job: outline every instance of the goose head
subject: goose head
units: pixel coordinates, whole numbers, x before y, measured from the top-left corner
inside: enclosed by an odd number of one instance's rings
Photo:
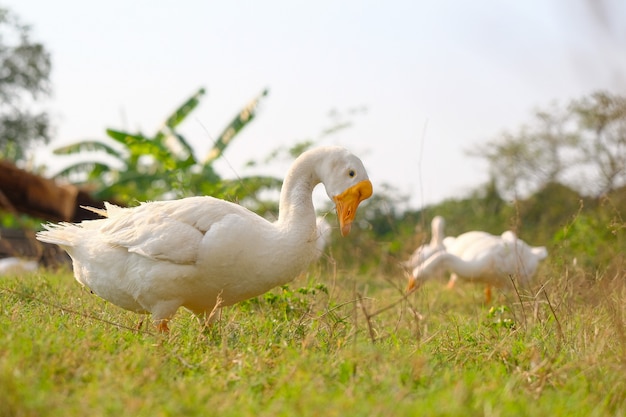
[[[341,235],[345,237],[350,232],[351,226],[356,214],[357,209],[360,203],[371,196],[373,192],[372,184],[360,159],[346,150],[341,150],[336,152],[330,153],[320,166],[318,174],[321,181],[324,185],[328,196],[335,204],[337,214],[340,227]]]

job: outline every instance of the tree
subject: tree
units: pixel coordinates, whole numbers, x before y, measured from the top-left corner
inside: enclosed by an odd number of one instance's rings
[[[595,92],[590,95],[573,101],[567,108],[554,107],[548,111],[536,111],[532,125],[521,128],[517,134],[506,133],[467,153],[471,156],[485,158],[489,164],[490,173],[502,196],[511,199],[522,198],[555,183],[572,186],[583,194],[597,196],[605,194],[626,183],[626,98],[605,92]]]
[[[580,128],[579,133],[583,162],[591,166],[597,177],[598,186],[596,194],[601,195],[614,190],[626,182],[626,98],[601,91],[593,93],[590,97],[585,97],[572,103],[571,107],[578,120]]]
[[[506,131],[499,137],[471,151],[466,152],[471,156],[486,158],[490,167],[490,176],[503,197],[518,199],[521,195],[529,194],[543,187],[547,184],[562,181],[575,158],[570,151],[576,148],[578,137],[572,132],[570,112],[559,109],[555,104],[550,111],[538,110],[534,112],[534,122],[529,126],[523,126],[516,135]]]
[[[21,24],[17,17],[12,14],[6,9],[0,7],[0,157],[20,162],[25,160],[28,147],[40,143],[47,144],[50,139],[50,125],[48,115],[44,112],[32,111],[37,99],[42,95],[47,95],[51,92],[49,78],[51,67],[50,55],[42,44],[31,40],[29,26]]]

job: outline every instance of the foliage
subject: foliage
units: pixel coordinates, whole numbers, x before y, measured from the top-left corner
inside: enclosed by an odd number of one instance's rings
[[[30,27],[21,23],[18,18],[5,8],[0,7],[0,157],[22,163],[26,158],[26,151],[30,146],[48,143],[50,139],[50,127],[49,118],[46,113],[33,110],[34,105],[32,100],[41,95],[46,95],[50,92],[49,80],[51,65],[50,55],[42,44],[31,40],[30,35]]]
[[[43,220],[31,216],[13,213],[4,211],[0,211],[0,228],[14,229],[37,230],[41,227]]]
[[[212,149],[204,160],[198,160],[186,139],[176,129],[198,105],[206,90],[201,88],[174,111],[166,120],[163,126],[152,137],[139,133],[131,133],[110,129],[106,132],[111,141],[88,140],[55,149],[56,154],[63,155],[82,154],[95,151],[96,160],[85,160],[67,167],[56,176],[70,178],[76,183],[94,189],[94,196],[101,199],[128,202],[177,198],[194,195],[210,195],[235,199],[253,198],[262,189],[277,187],[278,183],[275,179],[258,177],[246,178],[233,182],[223,181],[213,169],[212,164],[222,153],[235,136],[255,117],[257,108],[262,98],[268,94],[266,89],[242,109],[226,127],[213,144]],[[110,163],[104,162],[103,155],[111,156],[115,162]]]
[[[593,209],[586,209],[582,205],[570,221],[559,230],[555,232],[552,244],[560,250],[566,252],[569,259],[575,265],[591,270],[603,269],[621,259],[626,251],[626,238],[624,218],[625,208],[619,210],[610,203],[611,196],[607,196],[603,201],[598,202]]]

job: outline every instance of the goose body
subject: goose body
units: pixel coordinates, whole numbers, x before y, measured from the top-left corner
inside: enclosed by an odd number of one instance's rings
[[[160,330],[168,331],[167,323],[181,306],[199,315],[209,314],[220,300],[219,306],[227,306],[264,293],[277,286],[291,281],[316,258],[318,232],[312,198],[313,188],[320,182],[324,183],[328,196],[335,202],[342,236],[348,235],[359,203],[372,195],[372,187],[361,161],[345,149],[337,147],[323,147],[304,152],[294,163],[287,174],[281,190],[278,221],[272,223],[237,204],[207,196],[168,201],[142,203],[134,208],[122,208],[107,204],[105,218],[76,224],[66,223],[45,225],[47,230],[38,233],[37,239],[61,246],[72,257],[75,279],[101,297],[123,308],[140,313],[151,313]]]
[[[470,253],[474,252],[477,248],[483,247],[483,245],[488,245],[498,242],[493,239],[494,236],[484,231],[470,231],[455,237],[450,236],[443,239],[443,243],[444,247],[447,252],[462,258],[467,250],[471,251]],[[459,278],[455,272],[451,272],[447,287],[452,289]]]

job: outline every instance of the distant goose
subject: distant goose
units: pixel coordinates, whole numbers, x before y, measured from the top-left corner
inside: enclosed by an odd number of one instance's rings
[[[132,208],[121,208],[108,204],[106,210],[106,218],[73,224],[67,223],[44,225],[47,230],[37,233],[37,240],[60,245],[71,256],[76,279],[101,297],[123,308],[140,313],[151,313],[159,331],[168,331],[168,322],[182,305],[197,315],[209,315],[220,298],[220,308],[264,293],[275,287],[289,282],[305,269],[316,256],[317,235],[316,218],[312,200],[313,189],[320,182],[324,184],[328,196],[335,203],[342,237],[348,235],[359,204],[372,195],[372,186],[362,162],[347,150],[337,147],[322,147],[305,152],[296,160],[286,175],[281,192],[278,220],[273,223],[236,204],[210,197],[193,197],[172,201],[148,202]]]
[[[545,247],[531,247],[521,240],[511,231],[507,231],[500,236],[489,235],[484,232],[467,232],[473,235],[461,235],[454,240],[448,240],[447,243],[451,245],[449,250],[441,251],[436,253],[414,268],[409,281],[408,290],[412,290],[417,287],[419,283],[439,275],[446,271],[452,272],[459,279],[486,284],[485,294],[487,303],[491,301],[491,286],[504,287],[511,284],[511,277],[517,278],[521,284],[528,282],[536,272],[539,262],[547,257],[547,251]]]
[[[8,257],[0,259],[0,275],[14,274],[18,273],[31,272],[35,271],[39,266],[38,261],[34,260],[24,259],[16,257]]]

